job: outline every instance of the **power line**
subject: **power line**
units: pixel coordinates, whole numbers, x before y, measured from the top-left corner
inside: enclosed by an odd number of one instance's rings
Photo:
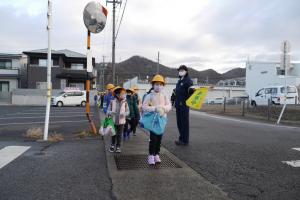
[[[120,27],[122,22],[126,7],[127,3],[127,0],[126,0],[124,6],[121,18],[117,31],[115,38],[116,39],[118,35]]]

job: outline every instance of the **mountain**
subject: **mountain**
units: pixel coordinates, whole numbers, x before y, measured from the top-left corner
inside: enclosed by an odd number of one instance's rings
[[[244,77],[246,76],[246,72],[245,68],[235,68],[231,70],[223,74],[222,73],[222,78],[225,79],[235,78],[240,77]]]
[[[148,75],[151,79],[151,77],[156,74],[157,68],[157,63],[153,61],[143,57],[139,56],[134,56],[122,62],[116,64],[116,80],[120,83],[137,76],[141,79],[146,79]],[[240,77],[245,77],[245,68],[236,68],[229,71],[225,73],[221,74],[212,69],[202,71],[198,71],[192,68],[189,68],[189,73],[191,78],[198,78],[198,82],[203,83],[207,83],[213,84],[221,80]],[[177,77],[178,72],[176,68],[171,68],[160,64],[159,67],[160,74],[164,76],[173,77]],[[105,72],[105,83],[111,82],[112,78],[112,70],[111,63],[108,63]],[[96,68],[99,69],[102,64],[100,63],[96,63]]]

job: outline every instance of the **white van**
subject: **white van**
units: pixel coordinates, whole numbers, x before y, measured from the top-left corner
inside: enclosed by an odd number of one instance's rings
[[[86,104],[86,93],[85,91],[75,90],[67,90],[58,94],[57,96],[53,96],[51,99],[51,105],[60,107],[65,106],[78,106],[76,105],[85,106]]]
[[[254,98],[253,96],[251,100],[251,104],[252,106],[261,105],[268,105],[268,101],[270,98],[270,103],[278,105],[283,104],[285,103],[285,97],[286,93],[285,90],[285,86],[269,86],[271,87],[267,87],[260,89],[256,94]],[[296,87],[294,86],[287,86],[287,94],[286,103],[288,104],[297,104],[299,103],[298,96],[298,91]]]

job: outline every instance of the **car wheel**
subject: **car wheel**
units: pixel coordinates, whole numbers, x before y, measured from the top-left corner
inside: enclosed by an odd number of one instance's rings
[[[64,106],[63,105],[63,102],[59,101],[58,103],[57,101],[57,106],[60,107]]]
[[[86,102],[84,101],[82,101],[81,104],[82,107],[86,106]]]
[[[257,105],[255,101],[252,101],[251,104],[252,106],[256,107]]]

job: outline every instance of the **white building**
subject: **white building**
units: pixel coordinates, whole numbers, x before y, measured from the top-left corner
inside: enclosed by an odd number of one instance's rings
[[[215,86],[210,86],[209,91],[207,95],[207,101],[209,102],[217,98],[225,97],[228,99],[235,97],[237,97],[246,96],[245,89],[245,87],[240,87],[228,86],[222,87],[218,86],[214,87]],[[127,89],[131,87],[137,86],[139,89],[138,93],[141,98],[151,87],[151,84],[146,81],[141,81],[136,77],[130,80],[129,80],[123,84],[123,87]],[[172,95],[172,91],[176,88],[176,84],[178,80],[176,77],[177,81],[173,81],[176,79],[172,78],[166,77],[166,80],[173,80],[171,83],[167,81],[164,89],[164,93],[170,97]],[[201,87],[201,85],[195,85],[195,87]]]
[[[246,92],[249,96],[250,99],[255,96],[258,90],[267,86],[288,85],[295,85],[298,89],[299,91],[300,87],[300,63],[292,63],[290,68],[287,71],[287,76],[284,76],[285,71],[281,69],[279,61],[278,63],[274,62],[264,62],[248,61],[246,64]]]
[[[11,92],[15,89],[19,88],[20,84],[21,68],[25,61],[24,55],[20,54],[6,54],[0,53],[0,102],[10,102],[11,94]]]

